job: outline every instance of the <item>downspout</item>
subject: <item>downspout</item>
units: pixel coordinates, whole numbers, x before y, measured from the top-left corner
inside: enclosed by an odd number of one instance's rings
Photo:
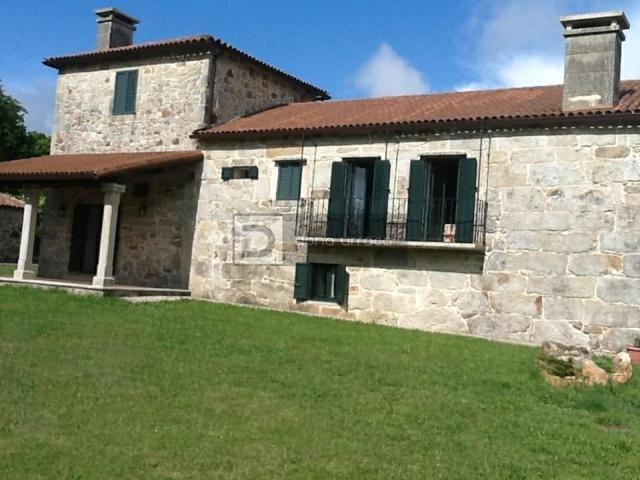
[[[299,214],[300,204],[303,200],[299,197],[296,205],[295,222],[294,233],[294,237],[298,237],[299,218]],[[301,165],[304,160],[305,137],[305,133],[302,134],[301,147],[300,159]]]

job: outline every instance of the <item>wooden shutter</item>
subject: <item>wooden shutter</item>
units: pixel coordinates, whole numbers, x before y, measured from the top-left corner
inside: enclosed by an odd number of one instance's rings
[[[291,164],[289,169],[291,173],[290,174],[291,196],[290,200],[298,200],[300,197],[301,184],[303,164],[299,163],[295,164]]]
[[[456,204],[456,242],[467,243],[472,243],[474,234],[474,218],[476,195],[476,187],[477,163],[475,159],[469,158],[464,158],[459,160],[458,165],[458,174]]]
[[[131,71],[122,71],[116,73],[113,109],[113,114],[126,114],[135,113],[137,88],[138,70],[133,70]]]
[[[248,171],[247,178],[252,179],[258,179],[258,167],[256,166],[250,166],[248,169]]]
[[[233,167],[223,167],[221,173],[221,177],[223,181],[227,181],[233,178]]]
[[[407,230],[406,239],[409,241],[421,241],[425,240],[427,213],[429,210],[431,166],[429,162],[422,160],[412,160],[410,164],[409,193],[408,197],[407,218]]]
[[[126,101],[127,75],[128,72],[117,72],[116,75],[114,95],[113,114],[121,114],[125,113],[126,109]]]
[[[327,237],[336,238],[340,238],[344,236],[345,217],[346,205],[346,191],[347,165],[341,161],[332,162],[330,194],[328,205],[327,220]]]
[[[125,113],[135,113],[136,105],[137,84],[138,78],[138,70],[132,70],[134,71],[123,72],[127,74],[126,83],[125,108]]]
[[[387,160],[376,161],[374,166],[373,183],[373,188],[371,204],[370,236],[375,239],[382,239],[386,238],[387,213],[388,208],[390,169],[390,162]]]
[[[339,304],[343,304],[347,296],[349,280],[349,277],[345,265],[336,265],[335,274],[335,301]]]
[[[294,298],[299,301],[303,301],[308,300],[311,296],[311,265],[307,263],[297,263],[295,267],[294,294]]]
[[[291,173],[290,165],[286,164],[278,164],[278,177],[276,197],[277,200],[290,200],[290,195]]]
[[[281,163],[278,167],[278,178],[276,198],[278,200],[298,200],[300,196],[301,179],[302,165],[298,163]]]

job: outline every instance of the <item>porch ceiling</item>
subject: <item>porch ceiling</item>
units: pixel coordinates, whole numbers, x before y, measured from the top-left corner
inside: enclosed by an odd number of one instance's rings
[[[201,151],[164,151],[162,152],[136,152],[53,155],[29,158],[0,163],[0,182],[25,181],[55,181],[78,180],[99,180],[125,174],[166,167],[198,162],[204,158]]]

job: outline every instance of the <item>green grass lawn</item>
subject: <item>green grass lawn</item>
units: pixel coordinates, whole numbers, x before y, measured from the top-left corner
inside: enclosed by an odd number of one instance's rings
[[[536,349],[463,338],[189,301],[134,306],[120,300],[70,296],[64,293],[0,286],[0,478],[65,478],[80,479],[147,478],[193,479],[208,478],[519,479],[634,479],[640,477],[640,383],[634,379],[629,387],[556,391],[544,383],[535,366]]]

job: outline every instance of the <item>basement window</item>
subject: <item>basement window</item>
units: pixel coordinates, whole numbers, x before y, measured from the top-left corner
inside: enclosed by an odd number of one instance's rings
[[[345,300],[348,287],[348,274],[344,265],[336,264],[310,263],[297,263],[295,273],[294,298],[299,301],[314,300],[342,304]]]
[[[235,180],[248,179],[258,179],[258,166],[239,166],[237,167],[222,167],[221,177],[223,181]]]

